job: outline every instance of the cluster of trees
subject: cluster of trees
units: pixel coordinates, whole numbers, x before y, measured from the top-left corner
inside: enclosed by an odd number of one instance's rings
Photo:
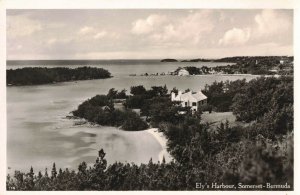
[[[49,177],[47,171],[35,175],[32,169],[27,173],[16,171],[14,176],[7,175],[7,190],[200,190],[195,188],[197,182],[205,181],[209,184],[216,182],[238,186],[238,182],[249,185],[256,185],[269,183],[279,185],[289,184],[291,188],[285,189],[271,189],[265,188],[261,190],[293,190],[293,79],[289,77],[279,78],[261,78],[248,82],[240,81],[230,84],[237,91],[232,101],[232,106],[238,119],[248,121],[249,125],[245,127],[237,126],[231,127],[228,122],[220,124],[217,130],[211,130],[208,124],[202,124],[200,116],[189,114],[178,116],[179,105],[171,104],[164,108],[164,104],[168,104],[167,100],[163,101],[166,96],[156,96],[146,100],[155,109],[149,112],[149,118],[155,122],[166,137],[168,150],[174,159],[168,163],[164,161],[155,163],[150,160],[148,164],[137,165],[117,162],[107,166],[104,151],[100,150],[95,164],[91,168],[84,162],[79,165],[77,171],[61,170],[57,172],[54,164]],[[144,94],[148,91],[140,87],[132,87],[131,94]],[[94,102],[105,102],[101,105],[108,104],[109,100],[101,99]],[[204,190],[227,190],[210,188]],[[256,189],[240,189],[235,190],[258,190]],[[214,87],[218,87],[215,82]]]
[[[158,124],[162,121],[175,122],[181,120],[182,116],[178,114],[178,111],[184,109],[179,107],[177,102],[172,102],[166,86],[154,86],[147,90],[141,85],[139,86],[132,86],[130,90],[130,95],[126,95],[126,90],[117,91],[114,88],[110,89],[107,95],[97,95],[81,103],[76,110],[72,112],[74,116],[86,119],[90,122],[96,123],[102,125],[115,126],[120,127],[125,130],[143,130],[149,127],[147,121],[154,127],[158,127]],[[114,104],[119,99],[123,99],[124,109],[115,109]],[[136,112],[132,111],[132,109],[140,109],[140,115],[146,117],[146,121],[141,118]]]
[[[208,68],[207,66],[203,66],[199,68],[191,66],[188,66],[183,68],[186,69],[189,73],[191,75],[199,75],[206,74],[210,74],[209,72],[210,70],[211,72],[212,68]]]
[[[158,127],[161,122],[170,122],[175,124],[183,120],[183,116],[179,114],[178,115],[179,111],[190,111],[190,108],[182,108],[178,102],[172,102],[166,86],[154,86],[147,90],[142,86],[135,86],[131,87],[130,93],[132,94],[126,101],[124,105],[128,108],[140,109],[141,116],[145,117],[152,127]]]
[[[80,104],[76,110],[72,112],[74,116],[78,117],[83,118],[91,122],[102,125],[120,127],[125,130],[143,130],[148,128],[148,123],[141,119],[138,114],[129,109],[125,109],[123,110],[119,109],[115,109],[114,104],[114,99],[124,97],[125,90],[119,92],[113,89],[110,89],[107,95],[97,95],[87,100]],[[126,99],[126,93],[125,96]]]
[[[167,97],[168,95],[168,90],[166,86],[166,84],[164,87],[160,86],[154,86],[150,88],[152,89],[147,90],[141,85],[137,86],[132,86],[130,89],[130,94],[131,94],[126,101],[125,105],[127,108],[136,109],[142,109],[142,108],[147,100],[148,100],[155,97]]]
[[[208,106],[211,106],[214,111],[220,112],[233,111],[238,121],[248,122],[255,121],[263,135],[268,137],[274,135],[274,133],[269,134],[269,128],[279,133],[286,133],[288,129],[292,129],[293,125],[293,77],[282,77],[278,78],[270,77],[269,78],[261,77],[260,78],[254,79],[249,82],[245,80],[241,80],[221,82],[215,82],[209,86],[207,84],[203,92],[208,98]]]
[[[213,110],[217,112],[223,112],[232,111],[232,107],[233,101],[234,96],[239,93],[246,84],[247,83],[245,79],[242,80],[230,81],[213,82],[211,85],[206,85],[203,91],[202,89],[202,92],[208,97],[207,101],[208,105],[212,107],[212,111]]]
[[[293,121],[294,117],[293,108],[294,103],[293,92],[293,77],[267,78],[262,77],[251,81],[242,87],[240,91],[234,96],[233,101],[232,108],[233,112],[236,116],[237,120],[247,122],[256,121],[256,128],[260,133],[266,137],[271,138],[279,134],[285,134],[292,129],[294,125]]]
[[[12,70],[14,69],[7,70],[7,85],[31,85],[46,84],[50,83],[59,82],[71,81],[80,80],[99,79],[110,78],[111,76],[110,72],[106,70],[101,68],[87,67],[79,67],[74,69],[63,67],[50,68],[34,67],[28,67],[19,69]]]

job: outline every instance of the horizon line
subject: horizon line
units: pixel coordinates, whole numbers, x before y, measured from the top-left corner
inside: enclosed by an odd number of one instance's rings
[[[209,58],[202,57],[188,58],[174,58],[170,57],[162,58],[124,58],[106,59],[6,59],[6,61],[58,61],[62,60],[77,61],[81,60],[90,61],[97,61],[101,60],[105,61],[112,60],[158,60],[169,59],[184,60],[203,59],[210,60],[226,58],[241,57],[294,57],[294,55],[238,55],[234,56],[219,57]]]

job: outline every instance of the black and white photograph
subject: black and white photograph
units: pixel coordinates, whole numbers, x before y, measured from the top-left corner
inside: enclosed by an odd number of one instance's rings
[[[4,106],[6,110],[6,140],[5,185],[6,191],[219,191],[280,191],[287,195],[294,190],[294,82],[294,9],[263,8],[239,8],[175,8],[69,9],[20,9],[6,8],[5,32],[6,48],[4,69],[6,102]]]

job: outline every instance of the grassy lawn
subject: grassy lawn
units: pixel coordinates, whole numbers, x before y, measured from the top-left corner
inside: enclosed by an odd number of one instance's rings
[[[225,123],[226,121],[227,119],[228,121],[230,126],[240,125],[242,126],[246,125],[245,123],[241,122],[237,122],[235,117],[232,112],[214,112],[210,113],[206,112],[201,115],[202,121],[202,123],[209,123],[211,127],[215,127],[219,126],[221,122]]]

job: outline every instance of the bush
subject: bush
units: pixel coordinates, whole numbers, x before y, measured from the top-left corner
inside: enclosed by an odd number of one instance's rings
[[[148,128],[148,124],[139,117],[136,113],[132,112],[127,112],[125,117],[126,119],[122,125],[122,129],[127,130],[134,131],[139,130],[143,130]]]

